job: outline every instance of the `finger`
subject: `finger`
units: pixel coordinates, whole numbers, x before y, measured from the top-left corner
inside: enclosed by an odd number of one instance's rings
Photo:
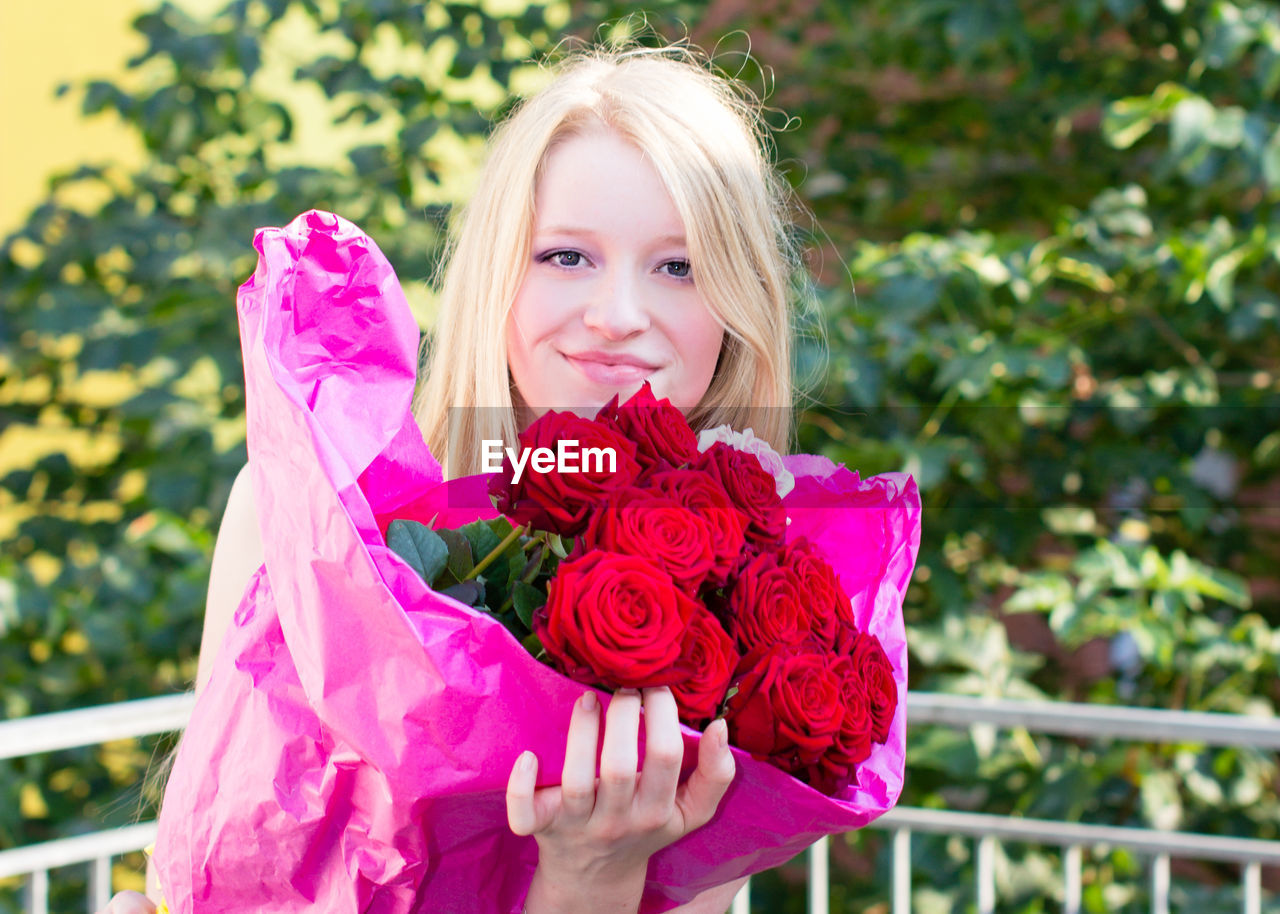
[[[714,814],[721,800],[734,778],[736,765],[727,743],[727,726],[724,718],[712,722],[707,728],[699,742],[699,758],[697,767],[687,781],[677,792],[675,801],[683,820],[683,829],[680,836],[707,823]]]
[[[604,738],[600,759],[600,781],[596,797],[595,812],[597,817],[610,817],[625,818],[630,816],[637,783],[639,718],[641,707],[640,693],[632,689],[624,689],[615,693],[606,713]]]
[[[598,698],[593,690],[582,695],[574,705],[567,737],[565,758],[561,780],[561,810],[563,820],[584,822],[589,818],[594,808],[596,797],[595,783],[600,711]]]
[[[637,810],[644,819],[657,825],[665,825],[672,816],[684,750],[679,724],[677,703],[668,687],[644,690],[644,708],[646,743],[643,768],[640,776],[636,799]]]
[[[537,757],[533,752],[526,750],[517,758],[509,778],[506,795],[506,803],[509,826],[516,835],[527,836],[545,829],[554,818],[555,806],[550,797],[540,796],[536,788],[538,766]]]

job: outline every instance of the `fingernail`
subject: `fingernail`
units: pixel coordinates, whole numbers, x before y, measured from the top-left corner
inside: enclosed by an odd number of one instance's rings
[[[517,766],[520,771],[526,773],[533,771],[536,763],[536,757],[533,752],[529,750],[525,750],[520,756],[517,761]]]
[[[722,750],[727,749],[728,742],[727,727],[727,721],[723,718],[719,718],[714,721],[712,726],[716,727],[714,738],[717,747]]]
[[[596,710],[598,703],[597,697],[594,692],[585,692],[580,699],[582,709],[589,712]]]
[[[638,697],[640,693],[636,688],[623,688],[618,690],[615,694],[619,696]]]

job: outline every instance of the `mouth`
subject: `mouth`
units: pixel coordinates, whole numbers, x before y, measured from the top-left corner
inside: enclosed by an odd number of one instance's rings
[[[642,381],[657,371],[659,367],[627,355],[613,355],[593,352],[576,355],[561,353],[565,360],[586,378],[594,383],[608,385],[628,384]]]

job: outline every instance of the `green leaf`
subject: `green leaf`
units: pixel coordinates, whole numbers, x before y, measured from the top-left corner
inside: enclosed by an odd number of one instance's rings
[[[1116,100],[1107,106],[1103,116],[1102,131],[1105,139],[1116,149],[1127,149],[1148,133],[1157,122],[1161,122],[1171,115],[1177,105],[1193,95],[1186,87],[1175,83],[1168,82],[1160,84],[1149,96],[1132,96]]]
[[[477,608],[483,606],[485,590],[483,580],[478,578],[464,581],[441,590],[441,594],[451,597],[466,605]]]
[[[1062,574],[1049,572],[1024,574],[1020,588],[1003,603],[1002,610],[1007,613],[1028,612],[1035,611],[1050,612],[1065,604],[1072,604],[1074,596],[1070,582]]]
[[[557,534],[552,533],[547,536],[547,543],[551,551],[560,559],[566,559],[568,552],[564,539]]]
[[[525,650],[535,657],[539,657],[544,652],[544,648],[540,640],[536,634],[531,633],[522,639],[521,643]]]
[[[1280,431],[1273,431],[1265,436],[1255,447],[1253,453],[1253,460],[1261,468],[1271,468],[1280,465]]]
[[[1141,804],[1146,822],[1153,828],[1171,830],[1180,828],[1183,811],[1178,779],[1174,773],[1166,770],[1147,771],[1142,777],[1140,789]]]
[[[1154,125],[1153,107],[1149,98],[1142,97],[1116,100],[1106,107],[1102,122],[1102,132],[1104,137],[1115,149],[1127,149],[1148,133]]]
[[[1218,600],[1240,608],[1248,608],[1251,604],[1250,592],[1247,581],[1236,575],[1226,571],[1212,568],[1196,560],[1189,558],[1182,550],[1176,550],[1170,558],[1168,586],[1181,591],[1194,593]]]
[[[514,608],[522,623],[529,629],[533,628],[532,618],[535,610],[546,603],[547,595],[537,588],[522,581],[517,581],[512,592],[512,599]]]
[[[449,562],[449,548],[437,532],[416,521],[398,519],[392,521],[388,529],[387,544],[419,574],[428,585],[432,585]]]
[[[1280,187],[1280,129],[1277,129],[1272,135],[1262,151],[1261,161],[1263,178],[1271,189]]]
[[[459,532],[465,536],[471,547],[471,554],[477,561],[488,555],[501,544],[501,537],[491,529],[488,521],[475,521],[460,528]]]
[[[457,530],[443,529],[437,531],[438,535],[443,539],[448,549],[447,569],[460,582],[468,576],[474,567],[475,562],[470,543],[466,536]]]
[[[545,568],[549,558],[553,554],[549,544],[545,539],[536,543],[529,554],[521,576],[523,580],[532,581],[537,575],[545,570],[554,571],[554,561],[550,569]]]
[[[503,517],[496,521],[476,521],[461,528],[460,532],[467,537],[477,567],[502,546],[503,538],[493,527],[504,528],[508,534],[513,528]],[[484,577],[491,581],[505,583],[510,577],[510,560],[508,556],[512,554],[522,555],[518,539],[513,539],[502,553],[489,560],[488,564],[482,569]],[[472,575],[476,573],[473,567]]]

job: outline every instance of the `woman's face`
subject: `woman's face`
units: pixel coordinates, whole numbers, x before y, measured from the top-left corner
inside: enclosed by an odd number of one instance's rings
[[[509,368],[517,390],[522,425],[550,409],[566,409],[590,416],[616,393],[624,401],[648,379],[657,398],[665,397],[686,412],[699,402],[709,386],[725,334],[699,293],[681,220],[659,176],[639,149],[605,128],[557,143],[548,153],[536,192],[531,257],[505,326]]]

